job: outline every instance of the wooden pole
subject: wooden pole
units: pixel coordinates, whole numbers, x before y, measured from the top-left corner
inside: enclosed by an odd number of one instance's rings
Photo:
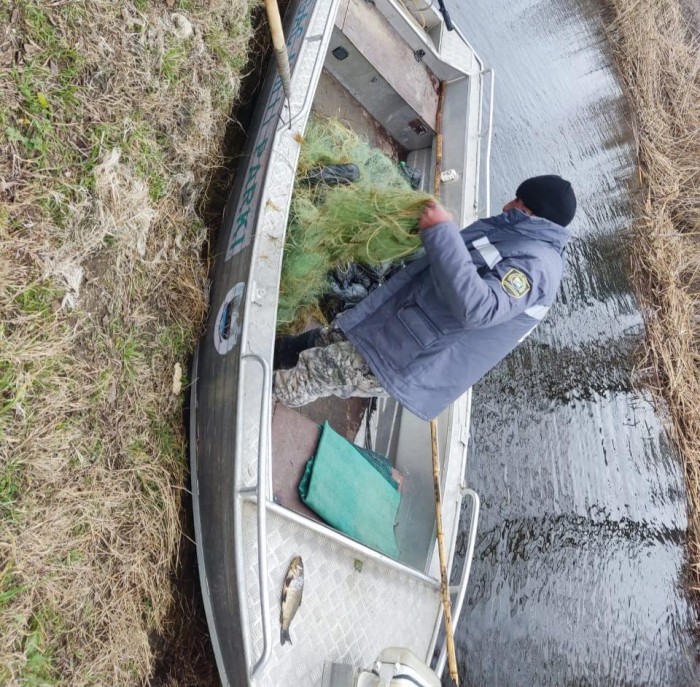
[[[265,0],[265,7],[271,34],[278,69],[282,82],[284,92],[287,99],[289,100],[291,96],[290,75],[290,69],[286,45],[279,8],[276,0]]]
[[[433,418],[430,422],[433,468],[433,481],[435,500],[436,527],[441,581],[441,591],[444,614],[444,619],[447,647],[448,668],[452,679],[455,685],[459,686],[459,681],[452,625],[451,610],[451,601],[449,591],[449,580],[447,574],[447,563],[444,545],[444,537],[442,521],[439,450],[438,445],[438,433],[437,420]]]
[[[441,580],[441,592],[444,614],[444,620],[446,637],[448,665],[451,679],[458,687],[459,681],[452,625],[451,610],[451,601],[449,591],[449,580],[447,574],[447,564],[444,546],[444,537],[442,521],[442,506],[438,441],[438,430],[437,419],[432,419],[430,423],[432,450],[433,472],[433,481],[435,501],[436,528]],[[443,147],[442,130],[442,113],[444,102],[446,84],[443,80],[440,85],[438,107],[436,121],[436,157],[434,187],[434,195],[440,201],[441,171],[442,151]]]
[[[436,158],[434,176],[434,194],[439,202],[440,198],[441,174],[441,167],[443,147],[442,124],[442,118],[446,85],[445,81],[441,81],[439,91],[439,97],[436,118]]]

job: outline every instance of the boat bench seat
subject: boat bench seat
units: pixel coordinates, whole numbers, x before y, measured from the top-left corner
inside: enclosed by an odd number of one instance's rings
[[[429,147],[436,128],[439,82],[435,76],[416,56],[399,34],[371,3],[361,0],[343,0],[338,12],[325,67],[396,140],[409,151]]]

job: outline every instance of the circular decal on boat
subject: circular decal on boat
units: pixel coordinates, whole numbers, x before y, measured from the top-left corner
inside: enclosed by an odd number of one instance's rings
[[[214,342],[216,349],[220,354],[225,355],[237,345],[240,334],[241,327],[239,310],[245,289],[245,282],[240,282],[230,289],[220,307],[215,321]]]

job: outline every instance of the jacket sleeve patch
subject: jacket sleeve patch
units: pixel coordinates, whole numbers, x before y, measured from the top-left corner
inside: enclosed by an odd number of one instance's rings
[[[515,298],[521,298],[530,291],[531,286],[527,278],[523,273],[516,269],[510,269],[501,280],[502,287],[507,294]]]

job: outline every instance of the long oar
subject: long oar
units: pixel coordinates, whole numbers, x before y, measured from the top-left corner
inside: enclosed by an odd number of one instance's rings
[[[449,591],[449,582],[447,574],[447,563],[444,545],[444,537],[442,521],[442,501],[441,494],[437,420],[433,418],[430,422],[432,449],[433,473],[433,481],[435,500],[436,525],[441,581],[441,591],[444,614],[444,621],[446,637],[448,665],[451,678],[458,687],[459,681],[452,625],[451,608],[451,603]]]
[[[278,69],[282,82],[284,92],[287,99],[289,100],[291,96],[290,75],[290,69],[287,51],[279,8],[276,0],[265,0],[265,7],[271,34]]]
[[[447,564],[444,547],[444,536],[442,524],[442,504],[440,480],[440,471],[437,432],[437,420],[433,418],[430,422],[432,449],[433,471],[433,480],[435,500],[436,526],[441,578],[441,591],[444,613],[444,619],[447,647],[448,666],[451,678],[458,687],[459,683],[451,615],[451,603],[449,591],[449,581],[447,575]],[[436,157],[434,187],[434,194],[439,201],[440,198],[441,168],[443,143],[442,138],[442,112],[444,104],[446,85],[443,80],[440,85],[436,122]]]

